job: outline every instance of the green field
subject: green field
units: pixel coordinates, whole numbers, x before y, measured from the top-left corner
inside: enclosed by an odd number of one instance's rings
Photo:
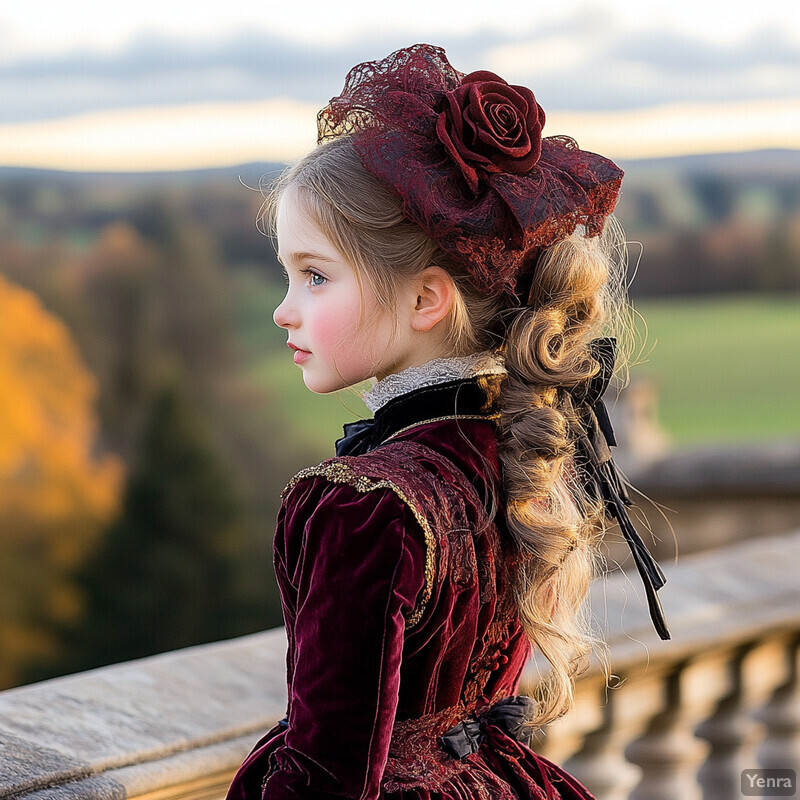
[[[631,378],[646,377],[657,385],[660,421],[674,442],[683,445],[713,441],[740,441],[800,437],[800,297],[727,296],[715,298],[664,300],[636,303],[636,309],[647,323],[638,322],[641,353],[631,371]],[[332,443],[340,434],[343,423],[368,413],[353,390],[330,396],[317,396],[307,390],[285,344],[285,334],[274,326],[271,315],[281,291],[250,275],[239,286],[241,328],[256,381],[269,390],[272,414],[286,426],[289,440],[323,457],[332,454]]]
[[[677,442],[736,441],[800,437],[800,298],[796,297],[727,297],[638,303],[636,307],[647,322],[646,361],[632,370],[632,375],[649,376],[656,384],[659,396],[659,415],[663,425]]]

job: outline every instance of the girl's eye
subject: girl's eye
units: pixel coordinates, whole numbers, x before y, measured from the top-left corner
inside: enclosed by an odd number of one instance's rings
[[[321,286],[326,282],[326,278],[318,273],[310,270],[308,271],[309,277],[309,281],[312,286]]]

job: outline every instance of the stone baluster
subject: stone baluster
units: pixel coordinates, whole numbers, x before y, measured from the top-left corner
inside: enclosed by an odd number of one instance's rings
[[[727,658],[718,655],[712,658],[694,662],[688,661],[680,665],[664,680],[662,710],[653,717],[644,735],[630,743],[625,751],[627,758],[642,769],[642,780],[630,795],[630,800],[701,800],[701,792],[697,779],[697,771],[707,754],[709,746],[694,736],[694,729],[719,699],[719,690],[727,691],[724,679]]]
[[[797,638],[788,641],[784,649],[784,662],[786,673],[786,679],[774,692],[766,705],[757,712],[755,717],[765,725],[765,737],[758,751],[759,766],[763,768],[793,769],[796,774],[800,774],[800,686],[798,680],[798,675],[800,664],[800,642]]]
[[[755,765],[754,746],[760,735],[759,727],[752,718],[748,702],[747,679],[748,665],[752,663],[753,646],[748,645],[731,652],[727,667],[726,681],[730,688],[717,705],[714,713],[700,724],[695,732],[696,736],[708,742],[710,749],[709,756],[698,772],[698,780],[702,788],[703,800],[738,800],[743,797],[741,790],[741,770]]]
[[[571,710],[564,716],[534,734],[532,746],[537,752],[558,764],[563,764],[580,749],[586,732],[595,728],[601,723],[602,711],[598,698],[604,685],[602,677],[598,675],[578,681],[575,687],[575,701]]]
[[[632,685],[629,678],[612,684],[598,696],[601,713],[601,724],[585,736],[581,750],[566,762],[565,767],[590,789],[599,800],[627,800],[631,789],[640,779],[641,771],[625,759],[623,753],[625,744],[642,732],[653,709],[653,699],[659,696],[660,679],[655,678]]]

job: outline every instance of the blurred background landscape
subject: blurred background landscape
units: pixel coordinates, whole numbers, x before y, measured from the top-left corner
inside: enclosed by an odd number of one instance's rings
[[[251,9],[234,3],[221,18],[199,15],[197,29],[180,29],[190,13],[181,7],[145,18],[80,16],[0,20],[0,321],[0,688],[279,625],[282,616],[271,570],[271,537],[281,489],[297,469],[331,455],[342,424],[367,413],[355,391],[322,398],[307,392],[271,314],[284,288],[270,242],[255,227],[263,185],[314,142],[314,113],[341,85],[348,67],[417,40],[442,44],[459,70],[494,69],[510,82],[530,84],[549,116],[545,134],[572,133],[583,147],[610,155],[627,171],[617,215],[630,241],[631,295],[640,318],[632,379],[653,387],[660,430],[671,452],[800,442],[800,30],[782,20],[779,4],[765,3],[757,18],[732,14],[703,35],[680,26],[680,10],[618,14],[605,7],[570,3],[511,28],[476,17],[463,26],[431,17],[391,33],[391,19],[374,20],[315,8],[304,27],[279,13],[269,26]]]

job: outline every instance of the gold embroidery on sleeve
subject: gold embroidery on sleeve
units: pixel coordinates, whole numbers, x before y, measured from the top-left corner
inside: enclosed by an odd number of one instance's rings
[[[348,464],[335,461],[306,468],[298,472],[290,481],[281,494],[282,501],[299,481],[308,478],[323,477],[332,483],[349,485],[361,493],[382,489],[389,489],[396,494],[405,505],[411,510],[424,533],[426,545],[425,580],[421,601],[406,621],[405,626],[407,630],[418,623],[422,617],[432,592],[435,568],[436,541],[427,519],[400,487],[391,481],[384,479],[376,480],[356,473]]]

